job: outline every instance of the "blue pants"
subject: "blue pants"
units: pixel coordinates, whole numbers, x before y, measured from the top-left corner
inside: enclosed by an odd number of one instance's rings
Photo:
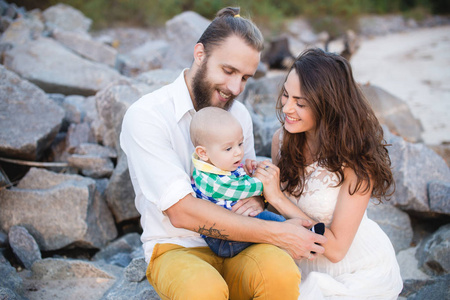
[[[225,240],[209,237],[205,237],[204,239],[212,251],[216,254],[221,257],[226,257],[228,258],[233,257],[239,253],[246,248],[253,244],[249,242],[241,242]],[[264,220],[282,222],[286,220],[283,216],[268,211],[264,211],[254,217]]]

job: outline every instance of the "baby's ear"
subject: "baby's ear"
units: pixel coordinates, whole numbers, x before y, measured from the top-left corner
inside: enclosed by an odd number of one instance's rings
[[[202,161],[208,161],[209,159],[208,154],[207,156],[206,148],[202,146],[198,146],[195,148],[195,152]]]

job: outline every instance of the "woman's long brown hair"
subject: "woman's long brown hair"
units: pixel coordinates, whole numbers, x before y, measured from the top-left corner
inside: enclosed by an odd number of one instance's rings
[[[344,176],[343,167],[351,168],[357,176],[357,182],[353,189],[348,191],[352,195],[358,191],[365,193],[373,187],[372,196],[380,200],[388,194],[389,187],[394,184],[393,176],[390,167],[391,163],[383,136],[383,131],[371,107],[354,80],[350,64],[343,57],[317,49],[309,49],[302,53],[296,60],[290,69],[288,74],[292,71],[296,72],[299,77],[302,96],[306,98],[315,118],[318,149],[314,154],[314,159],[329,171],[337,173],[340,179],[339,186],[344,182]],[[289,133],[283,128],[283,136],[279,156],[280,180],[284,183],[283,190],[298,197],[303,192],[305,179],[304,178],[306,163],[303,151],[306,142],[305,133]],[[277,115],[280,121],[284,126],[284,115],[282,111],[282,90],[277,102]]]

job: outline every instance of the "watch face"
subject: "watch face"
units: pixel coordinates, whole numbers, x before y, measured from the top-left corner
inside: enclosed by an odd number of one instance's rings
[[[323,235],[325,230],[325,226],[324,223],[318,223],[312,227],[311,230],[312,231],[318,234],[319,234]]]

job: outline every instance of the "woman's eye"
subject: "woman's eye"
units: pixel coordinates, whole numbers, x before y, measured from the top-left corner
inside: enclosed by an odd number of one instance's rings
[[[232,72],[228,70],[224,69],[224,72],[229,75],[233,73]]]
[[[225,149],[227,150],[225,151],[229,151],[233,148],[229,147]]]
[[[285,93],[283,93],[282,96],[287,98],[289,96]]]
[[[240,144],[239,142],[239,147],[243,145],[243,142],[241,142]]]

